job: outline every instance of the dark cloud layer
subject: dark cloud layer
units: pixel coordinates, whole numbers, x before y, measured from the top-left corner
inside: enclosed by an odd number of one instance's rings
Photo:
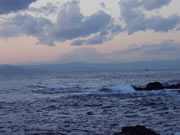
[[[0,14],[7,14],[11,12],[15,12],[19,10],[22,10],[28,8],[28,6],[32,3],[36,1],[37,0],[0,0]]]

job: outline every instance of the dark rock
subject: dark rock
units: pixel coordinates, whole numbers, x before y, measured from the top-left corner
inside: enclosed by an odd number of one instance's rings
[[[147,87],[141,88],[143,87],[138,87],[134,86],[132,87],[136,90],[161,90],[165,88],[160,82],[152,82],[150,83],[149,83],[145,86]]]
[[[149,83],[145,86],[147,87],[142,87],[132,86],[135,90],[139,91],[148,90],[162,90],[166,88],[167,89],[179,89],[180,91],[180,83],[174,84],[166,84],[164,85],[159,82],[152,82],[150,83]]]
[[[130,127],[124,127],[122,128],[122,132],[113,133],[115,134],[113,135],[161,135],[159,134],[158,134],[152,130],[147,128],[143,126],[138,125],[136,126],[132,127],[134,126]]]
[[[164,86],[159,82],[155,82],[147,84],[146,89],[149,90],[160,90],[164,89]]]

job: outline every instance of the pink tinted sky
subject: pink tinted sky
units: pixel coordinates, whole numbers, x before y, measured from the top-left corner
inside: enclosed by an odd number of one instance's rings
[[[46,16],[45,11],[38,11],[40,9],[47,3],[51,2],[51,5],[56,4],[58,9],[52,13],[48,13],[48,19],[55,23],[56,19],[56,16],[62,12],[65,5],[71,4],[69,8],[72,8],[65,11],[80,7],[79,8],[84,16],[90,16],[95,13],[99,10],[104,10],[102,11],[114,18],[118,21],[119,17],[128,19],[121,15],[122,10],[120,5],[128,5],[128,3],[122,2],[125,0],[117,0],[113,1],[113,3],[108,0],[99,0],[91,2],[87,0],[81,0],[80,3],[77,2],[75,7],[72,6],[73,1],[65,0],[60,2],[57,0],[54,3],[49,0],[46,0],[45,3],[41,0],[37,0],[37,2],[33,4],[28,8],[14,12],[13,10],[9,13],[1,13],[0,16],[0,64],[23,64],[40,63],[42,62],[49,63],[57,61],[60,61],[61,57],[68,56],[70,60],[77,55],[70,56],[73,51],[79,48],[91,48],[95,49],[97,54],[102,56],[108,59],[119,61],[128,60],[126,61],[145,60],[140,57],[144,58],[143,54],[136,58],[134,57],[140,53],[136,51],[134,55],[130,54],[125,54],[121,52],[125,51],[125,52],[129,49],[129,45],[134,44],[136,48],[140,47],[146,44],[149,45],[154,45],[158,46],[164,41],[172,41],[173,46],[174,48],[171,47],[171,42],[168,42],[171,49],[175,49],[176,52],[180,50],[180,37],[179,39],[180,31],[176,29],[179,27],[180,21],[177,22],[176,26],[169,30],[164,32],[153,29],[147,28],[146,30],[136,29],[132,34],[128,34],[128,29],[115,35],[112,40],[106,40],[102,43],[75,46],[71,45],[72,41],[77,39],[81,39],[80,37],[66,40],[62,42],[61,40],[55,40],[55,44],[53,47],[41,42],[37,44],[39,42],[37,37],[33,35],[28,35],[22,32],[21,34],[8,37],[2,36],[4,31],[2,28],[10,28],[4,23],[8,23],[13,20],[8,19],[18,15],[33,15],[33,17],[42,16]],[[156,16],[166,18],[173,16],[175,13],[179,20],[180,11],[178,9],[178,5],[180,5],[180,1],[176,0],[170,0],[171,2],[163,5],[159,8],[155,8],[151,10],[140,10],[143,14],[149,17]],[[171,57],[169,54],[167,58],[179,59],[179,56]],[[125,28],[128,22],[124,22],[120,25]],[[85,37],[88,38],[98,33],[92,33]],[[37,13],[34,11],[29,11],[33,8],[38,9]],[[69,15],[74,17],[75,19],[77,14],[67,14]],[[173,19],[168,22],[172,23],[177,19]],[[103,1],[105,7],[101,7]],[[19,28],[18,26],[16,30],[22,31]],[[160,57],[156,57],[152,59],[157,59]],[[121,53],[117,54],[118,50]],[[130,2],[133,0],[127,0]],[[143,7],[137,7],[138,8],[144,8]],[[113,55],[114,52],[117,55]],[[146,60],[151,60],[150,58]],[[140,0],[143,2],[144,0]]]

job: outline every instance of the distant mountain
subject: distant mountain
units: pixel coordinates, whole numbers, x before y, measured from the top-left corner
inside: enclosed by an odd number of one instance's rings
[[[20,65],[0,65],[0,72],[17,73],[15,72],[19,73],[20,72],[39,72],[46,71],[44,69],[40,69],[33,67],[35,68],[32,67]]]
[[[0,72],[102,72],[111,71],[113,72],[125,70],[168,70],[172,69],[176,70],[180,70],[180,60],[175,60],[173,61],[146,61],[140,62],[122,63],[110,63],[106,64],[98,63],[91,64],[87,63],[78,63],[60,64],[50,64],[32,65],[21,65],[17,66],[7,65],[0,65]]]
[[[39,65],[39,69],[43,69],[51,71],[66,72],[98,72],[111,71],[116,72],[114,71],[131,70],[165,70],[176,69],[180,69],[180,60],[176,60],[178,61],[148,61],[140,62],[122,63],[112,63],[104,64],[96,63],[92,64],[84,63],[79,63],[61,64],[55,64]]]

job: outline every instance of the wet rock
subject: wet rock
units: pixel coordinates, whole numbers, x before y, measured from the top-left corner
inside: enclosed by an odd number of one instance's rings
[[[159,82],[155,82],[147,84],[146,89],[149,90],[160,90],[164,89],[164,86]]]
[[[131,86],[136,90],[140,91],[143,90],[141,91],[146,90],[156,90],[171,89],[179,89],[180,91],[180,83],[174,84],[165,84],[163,85],[162,83],[158,82],[151,82],[147,84],[146,87],[143,87]]]
[[[165,88],[160,82],[150,82],[152,83],[148,83],[145,88],[133,86],[134,89],[137,90],[161,90]]]
[[[115,135],[161,135],[159,134],[158,134],[152,130],[147,128],[143,126],[138,125],[136,126],[128,127],[124,127],[122,128],[122,132],[119,132],[113,134]]]

